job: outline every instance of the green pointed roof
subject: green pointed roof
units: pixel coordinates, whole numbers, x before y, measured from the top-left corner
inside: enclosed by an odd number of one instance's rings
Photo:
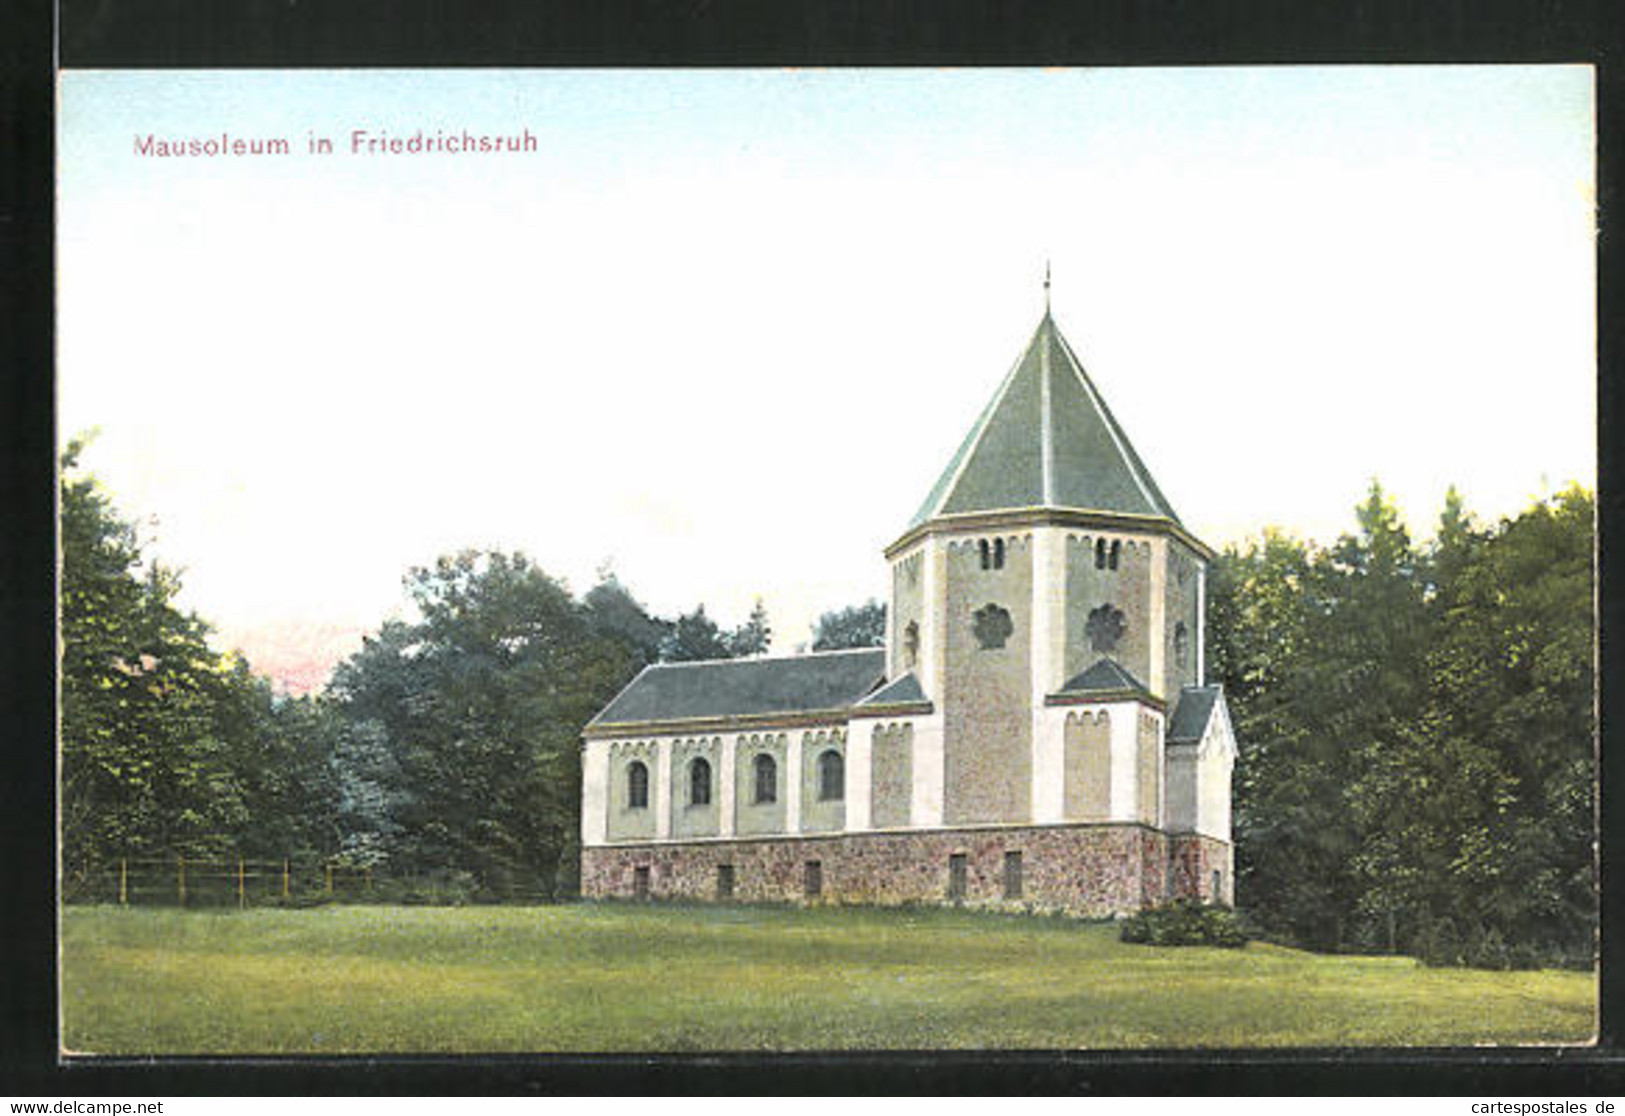
[[[1179,521],[1047,311],[1027,347],[959,447],[910,524],[911,529],[937,516],[1033,507],[1063,508],[1164,518]]]
[[[1096,691],[1137,691],[1143,693],[1149,692],[1132,674],[1113,659],[1100,658],[1091,667],[1072,678],[1061,687],[1061,693],[1086,693]]]

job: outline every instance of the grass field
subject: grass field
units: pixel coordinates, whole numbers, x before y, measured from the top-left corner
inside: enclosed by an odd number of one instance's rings
[[[1380,1044],[1577,1043],[1591,1038],[1597,989],[1594,975],[1568,972],[1499,973],[1425,969],[1408,959],[1321,956],[1254,943],[1241,952],[1122,945],[1113,926],[954,911],[578,905],[534,908],[415,908],[361,907],[203,912],[70,906],[63,913],[63,1039],[69,1051],[115,1054],[1007,1048],[1045,1049]]]

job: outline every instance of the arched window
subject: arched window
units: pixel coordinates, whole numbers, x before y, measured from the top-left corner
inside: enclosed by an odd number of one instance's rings
[[[1115,570],[1118,568],[1121,545],[1120,541],[1112,541],[1110,548],[1108,562],[1109,569]]]
[[[645,764],[640,761],[634,761],[627,767],[627,805],[629,809],[643,809],[648,807],[648,770]]]
[[[1183,668],[1186,664],[1188,652],[1189,636],[1185,625],[1182,621],[1175,624],[1173,635],[1173,647],[1176,666]]]
[[[711,804],[711,766],[705,758],[695,758],[690,765],[690,805],[698,806]]]
[[[994,541],[994,551],[993,560],[994,568],[1000,569],[1004,568],[1005,552],[1005,539],[999,538]]]
[[[1096,539],[1094,548],[1095,552],[1095,567],[1103,570],[1106,566],[1107,556],[1106,541],[1103,539]]]
[[[758,804],[768,804],[776,802],[776,761],[768,754],[758,754],[754,759],[754,802]]]
[[[918,622],[910,621],[905,628],[903,645],[905,666],[911,669],[917,665],[920,638]]]
[[[844,760],[842,755],[834,750],[826,750],[819,756],[818,763],[819,785],[819,799],[825,801],[836,801],[844,798]]]
[[[987,539],[979,540],[980,565],[983,570],[989,569],[991,565],[989,544]]]

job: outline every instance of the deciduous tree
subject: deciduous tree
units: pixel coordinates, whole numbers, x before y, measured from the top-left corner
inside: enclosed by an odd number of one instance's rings
[[[144,557],[134,523],[120,515],[94,477],[80,469],[83,442],[74,440],[62,456],[61,703],[63,856],[70,879],[120,856],[178,850],[212,851],[229,842],[243,824],[247,805],[224,714],[243,678],[208,647],[204,622],[174,604],[181,584],[174,572]]]
[[[706,613],[704,605],[700,603],[693,612],[681,615],[675,621],[670,635],[662,649],[662,658],[667,661],[679,662],[729,658],[732,654],[727,639],[717,625]]]
[[[885,638],[886,606],[881,602],[871,599],[863,604],[825,612],[820,616],[815,625],[812,649],[818,651],[882,646]]]
[[[1450,493],[1432,546],[1416,548],[1390,502],[1375,484],[1357,513],[1359,529],[1325,552],[1276,534],[1218,556],[1210,580],[1210,635],[1215,675],[1226,687],[1242,747],[1234,784],[1239,895],[1263,926],[1290,940],[1323,948],[1388,948],[1491,964],[1548,953],[1585,957],[1596,920],[1592,838],[1592,499],[1575,488],[1489,530],[1475,526],[1458,493]]]
[[[579,732],[584,724],[628,679],[638,663],[627,643],[594,632],[589,610],[523,555],[466,551],[410,572],[406,589],[421,620],[388,627],[335,675],[334,691],[350,714],[356,802],[369,797],[368,783],[383,788],[386,778],[359,778],[367,767],[380,772],[386,765],[380,757],[364,763],[353,753],[381,728],[400,784],[388,811],[393,864],[404,871],[473,873],[492,896],[556,894],[560,859],[572,845],[580,812]],[[388,827],[370,823],[367,832],[384,835]]]

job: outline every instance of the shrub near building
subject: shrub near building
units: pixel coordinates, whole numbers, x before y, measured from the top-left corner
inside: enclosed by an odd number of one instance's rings
[[[1223,948],[1243,948],[1249,941],[1232,909],[1221,905],[1201,903],[1191,899],[1180,899],[1168,904],[1144,910],[1124,920],[1120,934],[1121,940],[1126,943],[1162,946],[1209,946]]]

